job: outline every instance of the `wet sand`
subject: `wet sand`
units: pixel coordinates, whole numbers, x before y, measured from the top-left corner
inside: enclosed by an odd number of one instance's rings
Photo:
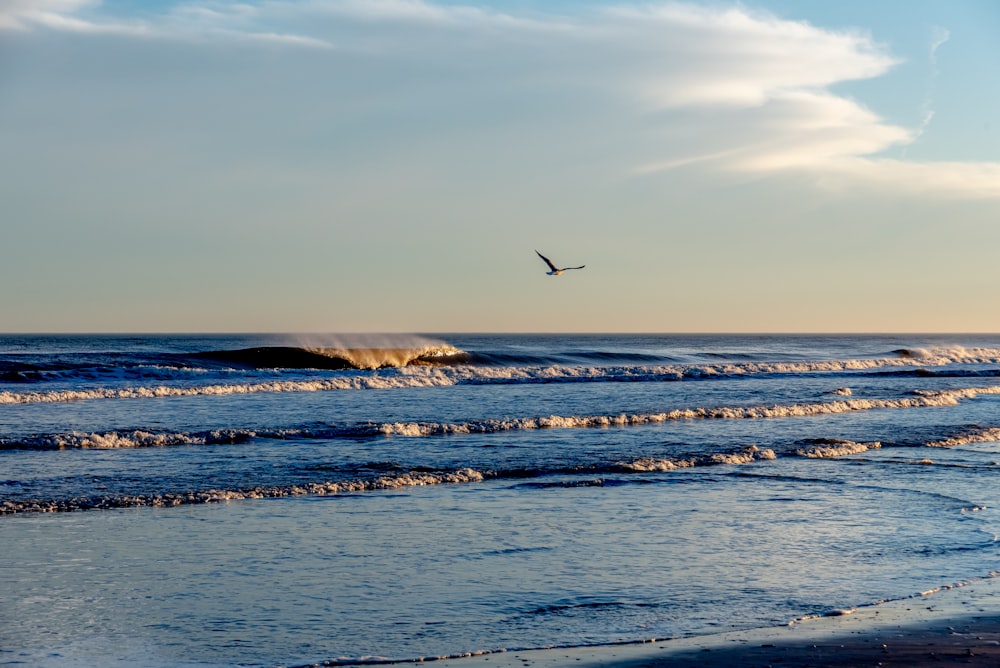
[[[1000,668],[1000,579],[990,578],[929,594],[862,608],[848,614],[802,620],[786,626],[729,632],[715,635],[635,644],[585,648],[513,651],[434,662],[435,668],[540,668],[601,666],[611,668],[665,668],[677,666],[707,668],[738,667],[929,666],[975,666]]]

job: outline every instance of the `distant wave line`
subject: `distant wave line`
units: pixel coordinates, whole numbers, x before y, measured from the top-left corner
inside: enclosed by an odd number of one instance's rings
[[[128,399],[252,394],[257,393],[309,392],[346,390],[401,389],[476,384],[585,382],[660,382],[742,376],[869,370],[888,367],[913,366],[913,354],[903,358],[886,358],[882,359],[692,365],[588,367],[564,366],[525,367],[431,366],[405,367],[367,373],[359,371],[333,377],[304,380],[285,380],[188,386],[161,385],[118,388],[101,387],[89,389],[16,392],[0,391],[0,404],[54,403],[102,399]],[[920,358],[927,365],[1000,363],[1000,350],[989,350],[990,356],[963,352],[928,354]]]
[[[397,378],[382,376],[358,376],[296,381],[267,381],[255,383],[219,384],[200,386],[176,387],[164,385],[145,387],[107,388],[97,388],[82,390],[56,390],[32,392],[0,392],[0,404],[56,403],[102,399],[137,399],[206,396],[239,395],[260,393],[311,392],[341,390],[387,389],[414,388],[455,384],[432,375],[422,376],[408,376]]]
[[[374,370],[384,368],[399,368],[411,365],[431,365],[456,364],[468,361],[468,353],[449,345],[428,344],[416,347],[319,347],[265,346],[243,349],[212,351],[197,353],[190,356],[200,359],[238,364],[255,368],[316,369],[337,370],[341,369]]]
[[[71,363],[61,359],[53,362],[0,360],[0,382],[36,382],[54,379],[88,379],[118,377],[123,379],[146,378],[169,379],[172,375],[218,373],[245,373],[265,371],[278,372],[296,370],[329,371],[367,371],[414,366],[446,366],[481,362],[477,357],[447,344],[437,345],[428,344],[411,347],[314,347],[272,346],[187,353],[163,353],[155,356],[155,360],[141,358],[132,361],[98,360],[89,359],[85,362]]]

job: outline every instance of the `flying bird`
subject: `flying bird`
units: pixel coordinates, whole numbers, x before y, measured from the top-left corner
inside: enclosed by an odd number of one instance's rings
[[[571,267],[559,268],[549,259],[536,250],[536,254],[547,264],[551,271],[545,273],[551,276],[557,276],[568,270],[581,269],[585,267],[585,264],[577,267]]]

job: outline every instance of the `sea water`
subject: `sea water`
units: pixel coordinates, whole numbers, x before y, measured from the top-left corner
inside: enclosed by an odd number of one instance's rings
[[[286,666],[408,660],[497,650],[632,642],[786,623],[991,577],[1000,564],[1000,336],[581,336],[469,335],[352,337],[249,335],[245,336],[0,336],[0,665],[77,666]]]

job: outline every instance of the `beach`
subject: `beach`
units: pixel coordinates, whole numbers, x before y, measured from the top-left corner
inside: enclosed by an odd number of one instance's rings
[[[1000,245],[1000,86],[995,86],[1000,0],[835,2],[780,0],[0,0],[0,191],[4,253],[0,278],[0,668],[367,668],[432,663],[441,668],[1000,665],[1000,317],[996,253]]]
[[[1000,245],[1000,86],[995,86],[1000,0],[835,2],[780,0],[0,0],[0,191],[4,253],[0,278],[0,668],[367,668],[432,663],[441,668],[1000,665],[1000,317],[996,253]]]
[[[786,667],[895,666],[1000,666],[1000,583],[993,577],[958,587],[860,609],[846,614],[813,618],[782,626],[731,632],[722,634],[604,647],[566,648],[517,652],[506,652],[459,659],[449,659],[433,664],[444,668],[560,668],[567,666],[621,668],[695,667],[708,668],[782,666]]]

